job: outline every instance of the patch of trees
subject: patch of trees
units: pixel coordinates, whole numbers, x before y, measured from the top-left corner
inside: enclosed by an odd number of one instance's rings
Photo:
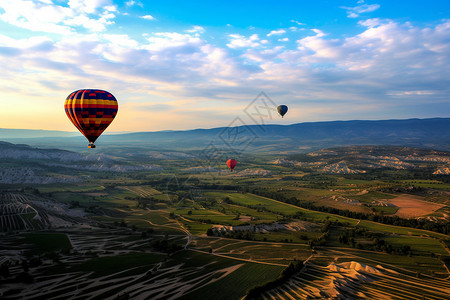
[[[426,189],[422,187],[417,187],[413,185],[409,185],[405,186],[394,186],[381,189],[380,190],[381,192],[390,193],[406,193],[415,194],[422,193],[427,190]]]
[[[149,235],[150,235],[154,233],[154,229],[152,228],[150,228],[146,230],[141,232],[141,239],[147,239]]]
[[[209,228],[207,231],[207,235],[210,236],[219,236],[229,238],[239,239],[248,240],[255,240],[254,234],[252,232],[248,231],[234,231],[224,232],[216,230],[212,229],[214,228]]]
[[[116,221],[113,222],[113,225],[116,227],[126,227],[129,225],[125,222],[126,221],[122,219],[120,222]]]
[[[337,221],[333,222],[333,221],[328,220],[322,225],[321,230],[322,234],[319,237],[309,241],[308,243],[311,249],[314,249],[315,246],[324,246],[329,236],[329,231],[332,226],[340,226],[343,224]]]
[[[182,249],[183,249],[183,246],[174,241],[170,241],[167,239],[159,239],[155,240],[150,241],[150,247],[156,250],[157,251],[169,254],[173,253]]]
[[[443,262],[447,267],[448,268],[450,268],[450,256],[443,256],[441,259]]]
[[[301,271],[304,265],[302,261],[294,261],[289,264],[289,266],[284,269],[278,278],[273,281],[268,282],[260,286],[257,286],[248,291],[244,299],[246,300],[257,299],[263,299],[262,295],[263,293],[280,286],[287,282],[289,279]]]
[[[10,269],[10,262],[8,261],[4,261],[0,266],[0,278],[4,278],[5,279],[9,277],[10,276],[10,272],[9,267]]]
[[[398,170],[390,168],[380,168],[376,169],[368,168],[364,168],[366,171],[366,173],[344,174],[344,178],[350,179],[365,180],[382,180],[386,181],[393,180],[414,180],[412,179],[421,180],[419,179],[426,180],[430,179],[443,180],[447,182],[448,178],[444,176],[435,175],[432,173],[436,170],[436,166],[427,166],[429,167],[414,168],[406,170]]]
[[[386,252],[390,254],[405,255],[411,255],[411,247],[408,245],[403,245],[399,247],[395,247],[388,243],[384,240],[380,238],[376,234],[369,232],[364,229],[359,228],[355,230],[353,229],[346,230],[340,234],[339,238],[339,242],[350,246],[354,248],[376,251],[381,252]],[[362,244],[357,242],[355,238],[360,238],[358,237],[363,237],[367,239],[371,239],[372,244]]]

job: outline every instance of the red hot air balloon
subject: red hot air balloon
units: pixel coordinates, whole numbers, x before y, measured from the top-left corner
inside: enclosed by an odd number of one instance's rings
[[[75,126],[89,141],[88,148],[95,148],[94,142],[111,123],[117,114],[118,108],[118,104],[116,98],[110,93],[104,90],[92,89],[83,89],[72,92],[66,99],[64,107],[66,113],[70,120]]]
[[[232,172],[233,170],[237,164],[237,161],[233,159],[229,159],[227,162],[227,166],[229,167]]]

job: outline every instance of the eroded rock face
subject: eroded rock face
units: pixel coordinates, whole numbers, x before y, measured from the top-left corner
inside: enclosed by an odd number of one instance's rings
[[[435,175],[450,175],[450,167],[443,167],[445,168],[441,168],[437,170],[434,172],[432,173]]]
[[[257,176],[268,177],[272,176],[272,172],[268,170],[260,169],[246,169],[238,173],[238,175],[245,176]]]
[[[345,161],[340,161],[340,162],[326,166],[323,169],[323,171],[328,173],[335,174],[349,174],[364,173],[367,171],[360,170],[350,169]]]

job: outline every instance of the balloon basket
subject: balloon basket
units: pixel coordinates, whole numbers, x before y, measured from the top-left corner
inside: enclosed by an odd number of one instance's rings
[[[88,146],[88,148],[96,148],[95,144],[94,143],[90,143]]]

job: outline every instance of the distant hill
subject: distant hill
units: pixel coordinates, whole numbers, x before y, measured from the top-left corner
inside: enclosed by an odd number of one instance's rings
[[[147,171],[161,171],[161,167],[147,164],[131,163],[116,160],[112,157],[94,152],[88,155],[71,151],[56,149],[48,149],[36,148],[22,144],[13,144],[6,142],[0,142],[0,184],[32,183],[33,184],[64,183],[80,182],[85,176],[78,177],[76,171],[79,170],[97,172],[108,172]]]
[[[430,148],[441,150],[450,150],[450,118],[432,118],[430,119],[384,120],[374,121],[339,121],[301,123],[289,125],[255,125],[230,128],[224,127],[219,128],[178,131],[143,132],[104,135],[95,143],[100,147],[96,149],[132,147],[173,150],[202,150],[209,145],[232,152],[241,153],[246,150],[261,152],[308,152],[314,150],[338,146],[355,145],[389,145]],[[67,149],[85,150],[87,143],[81,135],[74,137],[58,137],[52,136],[44,138],[14,138],[2,136],[0,130],[0,140],[4,140],[17,143],[25,143],[35,146],[49,146]]]

